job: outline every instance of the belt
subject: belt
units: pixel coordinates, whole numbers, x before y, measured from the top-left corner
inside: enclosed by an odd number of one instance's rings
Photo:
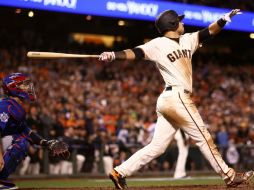
[[[165,90],[166,91],[171,91],[173,87],[171,86],[167,86]],[[189,94],[191,94],[191,92],[185,89],[184,90],[183,89],[184,93]]]

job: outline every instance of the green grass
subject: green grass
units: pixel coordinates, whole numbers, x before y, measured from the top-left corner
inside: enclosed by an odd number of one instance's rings
[[[60,188],[81,187],[113,187],[113,185],[111,181],[107,179],[75,179],[71,178],[69,179],[45,179],[23,180],[19,180],[13,181],[21,188]],[[225,183],[219,178],[204,178],[200,177],[202,178],[195,178],[180,180],[172,180],[172,178],[147,178],[143,179],[139,178],[131,178],[127,180],[128,185],[129,187],[134,186],[167,186],[188,185],[222,185]]]

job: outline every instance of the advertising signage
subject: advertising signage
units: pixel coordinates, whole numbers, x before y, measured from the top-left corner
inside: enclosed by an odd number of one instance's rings
[[[176,10],[180,14],[185,14],[185,18],[183,22],[187,25],[198,26],[203,27],[214,21],[215,21],[231,9],[225,9],[212,7],[193,5],[178,3],[161,1],[145,0],[76,0],[0,0],[0,6],[10,6],[18,8],[23,8],[43,10],[60,12],[64,12],[78,14],[86,14],[100,16],[119,18],[142,20],[150,21],[154,21],[157,15],[161,12],[165,10],[172,9]],[[249,32],[254,32],[254,13],[242,11],[244,13],[233,18],[233,22],[227,24],[225,29]]]

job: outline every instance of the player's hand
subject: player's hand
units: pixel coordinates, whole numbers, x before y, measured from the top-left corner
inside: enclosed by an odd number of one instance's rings
[[[113,52],[104,52],[99,55],[99,59],[100,61],[109,62],[113,62],[111,61],[115,60],[115,53]]]
[[[234,9],[224,15],[222,18],[224,20],[228,22],[231,22],[231,18],[236,15],[238,14],[242,14],[242,12],[240,12],[240,9]]]
[[[2,155],[0,155],[0,170],[1,172],[4,167],[4,160]]]

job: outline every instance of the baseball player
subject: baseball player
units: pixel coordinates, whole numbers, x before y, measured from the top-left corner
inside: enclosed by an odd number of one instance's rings
[[[2,86],[4,93],[7,97],[1,100],[0,101],[0,132],[1,138],[12,134],[13,138],[12,143],[3,154],[0,148],[0,189],[19,189],[16,185],[8,181],[7,180],[8,176],[15,171],[16,168],[27,155],[28,153],[29,143],[44,146],[48,148],[52,156],[69,157],[70,153],[69,153],[67,144],[61,141],[55,140],[45,140],[35,132],[30,129],[27,125],[25,120],[26,116],[25,110],[23,109],[22,104],[25,102],[31,102],[35,100],[36,96],[34,91],[33,84],[28,75],[20,73],[13,73],[3,78]]]
[[[242,173],[237,173],[225,163],[221,156],[195,105],[191,98],[192,88],[192,57],[194,53],[203,41],[210,38],[220,32],[227,22],[230,22],[232,17],[240,13],[240,9],[234,9],[215,22],[211,23],[208,27],[196,32],[184,34],[184,26],[182,22],[184,15],[179,15],[173,10],[168,10],[161,13],[156,19],[155,24],[162,37],[158,37],[144,44],[134,48],[116,52],[103,52],[99,57],[100,61],[109,62],[118,59],[136,60],[145,58],[155,63],[165,82],[165,88],[158,98],[156,108],[158,117],[153,138],[150,144],[141,149],[134,154],[127,160],[115,168],[109,175],[110,178],[114,183],[117,189],[123,189],[127,188],[125,178],[131,175],[153,159],[161,155],[166,149],[174,137],[176,131],[180,128],[192,138],[203,154],[210,163],[213,168],[222,178],[228,187],[235,187],[250,180],[253,176],[254,172],[250,171]]]

